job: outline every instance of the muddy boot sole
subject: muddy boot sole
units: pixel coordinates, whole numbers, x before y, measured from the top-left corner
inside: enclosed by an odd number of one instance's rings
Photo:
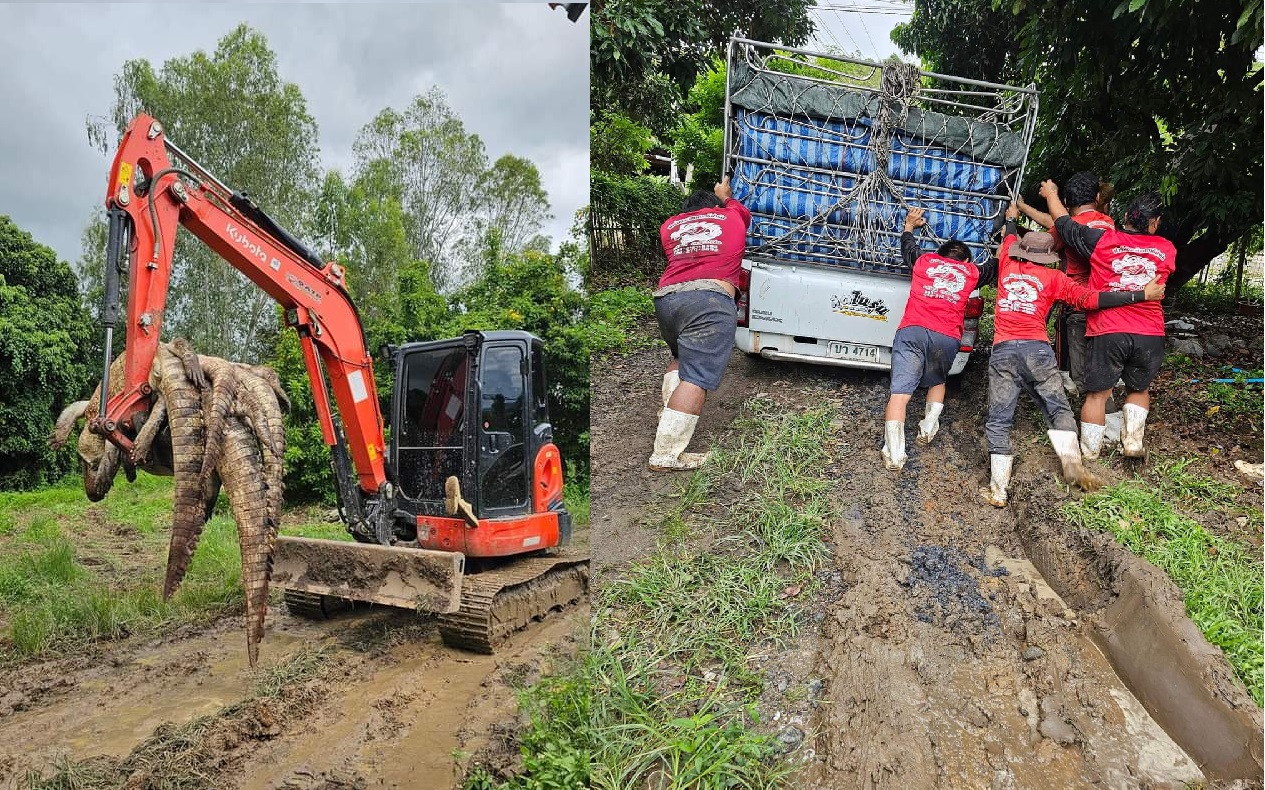
[[[1000,509],[1006,507],[1008,500],[998,501],[993,498],[991,489],[986,487],[978,489],[978,494],[980,498],[984,503]]]

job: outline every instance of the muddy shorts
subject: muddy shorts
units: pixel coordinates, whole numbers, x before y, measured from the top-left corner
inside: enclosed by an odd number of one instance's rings
[[[655,311],[660,331],[674,358],[678,360],[680,379],[710,391],[717,389],[722,379],[734,345],[737,318],[735,300],[727,294],[714,291],[682,291],[655,298]]]
[[[1139,392],[1147,390],[1159,371],[1165,354],[1165,338],[1161,336],[1140,335],[1129,333],[1114,333],[1090,337],[1085,387],[1089,393],[1112,389],[1121,378],[1129,392]]]
[[[945,383],[950,369],[961,345],[958,339],[917,326],[907,326],[898,330],[893,338],[890,392],[894,394],[912,394],[920,387],[927,388]]]
[[[1076,423],[1062,385],[1062,379],[1052,347],[1047,342],[1036,340],[1011,340],[995,345],[992,350],[989,366],[988,413],[985,425],[989,454],[1013,455],[1009,435],[1021,393],[1026,392],[1042,411],[1048,428],[1076,431]]]

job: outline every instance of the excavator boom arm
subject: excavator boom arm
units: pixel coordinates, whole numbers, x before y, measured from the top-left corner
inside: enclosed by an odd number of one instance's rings
[[[101,321],[106,329],[106,377],[111,354],[110,341],[118,317],[116,268],[125,258],[129,277],[126,323],[125,378],[121,392],[107,399],[109,386],[102,386],[104,407],[92,427],[126,452],[131,447],[125,429],[135,431],[142,414],[148,411],[150,370],[156,354],[163,322],[178,226],[183,226],[284,307],[286,322],[299,333],[325,443],[334,447],[340,436],[322,371],[326,373],[361,492],[379,494],[386,483],[383,428],[372,365],[357,312],[344,286],[342,266],[321,262],[240,193],[233,192],[166,140],[162,125],[143,113],[128,124],[110,170],[106,200],[110,224],[110,254],[120,258],[107,261],[106,298]],[[184,161],[174,165],[170,153]]]

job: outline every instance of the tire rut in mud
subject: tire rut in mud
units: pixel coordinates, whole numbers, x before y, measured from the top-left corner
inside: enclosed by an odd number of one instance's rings
[[[1062,551],[1060,580],[1084,578],[1070,604],[1060,597],[1028,559],[1024,514],[1028,498],[1042,499],[1049,513],[1066,496],[1038,414],[1023,405],[1014,432],[1018,457],[1010,507],[1000,511],[980,503],[975,492],[986,480],[987,456],[982,441],[987,372],[979,360],[967,369],[960,394],[950,394],[939,437],[928,447],[910,442],[910,462],[899,476],[884,471],[879,456],[887,378],[879,374],[772,364],[734,354],[723,389],[708,401],[698,435],[705,442],[726,429],[740,403],[758,392],[770,392],[790,408],[837,401],[842,438],[832,470],[840,517],[833,526],[831,562],[816,574],[821,587],[806,616],[811,624],[793,644],[760,661],[769,681],[761,704],[765,726],[781,731],[791,759],[803,764],[794,785],[805,788],[915,788],[1178,787],[1201,776],[1194,760],[1165,734],[1124,684],[1094,641],[1086,617],[1112,599],[1114,592],[1096,583],[1093,552]],[[596,557],[612,572],[654,549],[655,509],[674,488],[642,470],[653,432],[662,350],[639,352],[594,369],[593,464]],[[921,413],[921,397],[908,410]]]

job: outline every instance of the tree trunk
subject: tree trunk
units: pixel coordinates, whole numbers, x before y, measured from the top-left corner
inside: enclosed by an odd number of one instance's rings
[[[1230,234],[1211,228],[1208,232],[1193,241],[1174,241],[1177,251],[1176,269],[1167,282],[1167,296],[1171,297],[1183,286],[1197,275],[1216,257],[1226,251],[1237,234]],[[1186,231],[1177,237],[1188,240],[1194,231]]]

